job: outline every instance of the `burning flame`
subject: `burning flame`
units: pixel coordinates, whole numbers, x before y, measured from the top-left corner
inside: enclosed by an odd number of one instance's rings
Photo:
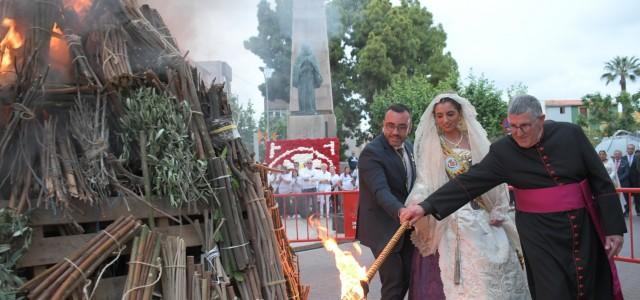
[[[90,8],[92,4],[92,0],[64,0],[64,7],[68,9],[70,8],[74,10],[80,17],[84,17]]]
[[[56,22],[54,24],[52,31],[54,33],[51,38],[49,46],[49,60],[52,68],[63,72],[70,67],[71,63],[71,59],[69,49],[67,42],[64,38],[64,34]]]
[[[329,237],[327,228],[321,226],[319,220],[310,218],[309,222],[315,226],[322,243],[326,250],[334,254],[336,262],[336,266],[338,269],[340,274],[341,290],[341,300],[360,300],[365,298],[364,291],[359,281],[366,281],[366,268],[360,265],[350,251],[340,249],[335,239]],[[358,255],[361,255],[361,248],[356,244],[353,245]]]
[[[4,18],[2,22],[2,26],[9,29],[0,43],[0,50],[2,54],[0,65],[0,71],[3,72],[10,71],[13,63],[13,59],[12,54],[13,50],[20,48],[23,44],[23,39],[21,35],[16,31],[16,24],[15,20],[8,18]]]

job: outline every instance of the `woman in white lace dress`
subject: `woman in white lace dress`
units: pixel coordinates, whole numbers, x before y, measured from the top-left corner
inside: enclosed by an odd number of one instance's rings
[[[620,187],[620,182],[618,178],[617,171],[612,161],[608,159],[608,155],[606,151],[602,150],[601,149],[598,153],[601,160],[615,187],[618,188]]]
[[[417,250],[414,255],[411,280],[410,299],[416,300],[427,299],[530,299],[525,276],[517,253],[520,247],[515,225],[507,213],[509,200],[506,186],[502,185],[476,199],[440,222],[430,216],[422,218],[416,223],[412,238]],[[455,94],[441,94],[434,99],[422,116],[416,131],[415,149],[417,170],[417,179],[406,204],[419,203],[438,188],[456,176],[465,172],[472,164],[480,161],[487,153],[490,145],[485,131],[477,121],[475,108],[465,99]]]

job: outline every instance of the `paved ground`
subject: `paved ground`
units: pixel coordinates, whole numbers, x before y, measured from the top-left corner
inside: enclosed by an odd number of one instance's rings
[[[313,244],[309,243],[305,245],[301,244],[293,244],[298,249],[313,249],[297,252],[299,262],[302,282],[311,286],[310,300],[333,300],[340,299],[340,286],[338,276],[338,272],[335,266],[333,257],[322,248],[313,248]],[[623,289],[623,293],[626,300],[640,300],[640,264],[635,264],[619,262],[617,264]],[[635,253],[636,258],[640,257],[640,217],[636,217],[634,221]],[[369,294],[369,299],[380,299],[379,289],[380,285],[377,275],[370,284],[371,290]],[[356,259],[362,264],[368,266],[373,262],[373,258],[368,248],[363,247],[363,254]],[[622,253],[623,256],[630,256],[630,250],[629,235],[625,235],[625,247]],[[352,243],[341,244],[341,249],[346,250],[353,250]]]

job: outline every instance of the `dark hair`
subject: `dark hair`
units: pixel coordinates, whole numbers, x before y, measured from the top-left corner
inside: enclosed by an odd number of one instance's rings
[[[393,111],[397,113],[399,113],[408,112],[411,116],[411,111],[406,105],[398,103],[394,103],[389,106],[386,111]]]
[[[448,97],[444,97],[440,99],[434,106],[433,114],[435,115],[435,109],[438,104],[445,103],[447,102],[452,104],[459,114],[460,113],[462,112],[462,105],[453,99]]]

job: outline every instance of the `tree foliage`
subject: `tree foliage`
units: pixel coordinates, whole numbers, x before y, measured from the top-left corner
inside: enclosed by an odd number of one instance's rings
[[[607,72],[601,75],[601,79],[605,80],[607,85],[619,78],[619,84],[621,88],[622,93],[626,92],[627,80],[634,82],[640,74],[640,60],[634,56],[628,57],[622,57],[618,56],[605,63],[604,69]]]
[[[451,78],[457,81],[458,74],[457,65],[450,53],[444,51],[446,44],[446,35],[442,26],[434,24],[432,14],[416,0],[402,0],[399,5],[393,6],[390,0],[332,0],[327,3],[327,12],[329,39],[330,62],[334,108],[338,124],[338,136],[343,140],[347,137],[355,137],[362,141],[365,136],[359,127],[363,119],[371,118],[371,106],[376,92],[385,90],[398,75],[407,78],[417,76],[434,85]],[[276,0],[273,10],[265,0],[258,3],[258,35],[245,41],[245,47],[261,58],[267,66],[275,69],[274,78],[269,81],[270,100],[278,98],[288,101],[290,69],[291,63],[291,0]]]
[[[230,97],[230,102],[233,114],[233,119],[236,124],[237,128],[242,140],[246,147],[252,151],[254,148],[254,138],[257,131],[257,126],[255,117],[255,111],[253,105],[250,100],[246,106],[239,103],[237,96],[233,95],[235,96]]]
[[[634,132],[640,128],[634,117],[638,110],[636,103],[638,99],[634,96],[627,93],[623,93],[614,99],[611,95],[601,95],[600,93],[588,94],[582,98],[583,104],[587,109],[588,113],[586,116],[582,115],[578,118],[578,123],[584,130],[593,142],[597,142],[601,137],[613,135],[618,130],[625,130]],[[618,102],[622,108],[621,114],[617,108]]]
[[[502,100],[502,92],[489,80],[483,76],[479,77],[470,74],[467,84],[463,86],[460,92],[461,96],[468,99],[475,108],[477,112],[477,117],[479,122],[487,132],[489,138],[492,140],[503,135],[502,121],[507,117],[507,103]],[[512,92],[520,93],[524,90],[526,94],[526,87],[519,85],[520,90]]]
[[[502,100],[502,91],[496,88],[494,84],[483,76],[477,77],[471,75],[467,80],[466,84],[458,84],[452,77],[434,86],[428,79],[418,76],[407,78],[397,77],[389,88],[376,95],[372,104],[371,134],[375,135],[381,131],[382,122],[388,106],[393,103],[401,103],[409,107],[412,111],[412,121],[413,129],[417,126],[423,113],[436,95],[448,91],[454,91],[471,102],[478,112],[478,120],[487,132],[490,139],[494,139],[503,135],[501,124],[507,113],[507,103]]]
[[[374,100],[371,106],[370,135],[376,135],[382,132],[382,123],[387,109],[391,104],[398,103],[403,104],[410,108],[412,115],[412,132],[410,137],[413,138],[413,132],[418,124],[423,113],[434,97],[442,91],[452,90],[454,81],[452,80],[441,81],[438,85],[433,85],[428,79],[423,76],[414,76],[410,78],[396,77],[388,88],[375,95]]]
[[[275,0],[275,9],[272,9],[267,0],[261,0],[258,5],[257,18],[258,16],[258,35],[250,38],[244,42],[244,47],[260,57],[266,66],[274,70],[272,76],[267,80],[269,85],[269,100],[280,99],[289,102],[289,93],[291,61],[291,16],[292,0]],[[265,89],[265,84],[261,83],[259,88],[263,96],[266,94]]]

